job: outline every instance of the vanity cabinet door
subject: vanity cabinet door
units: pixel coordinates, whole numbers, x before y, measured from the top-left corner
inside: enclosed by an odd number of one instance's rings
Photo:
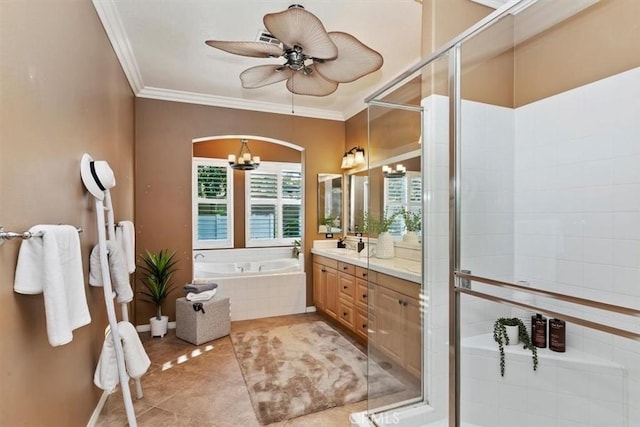
[[[338,290],[338,275],[336,270],[331,268],[325,267],[325,283],[326,291],[325,312],[330,316],[337,319],[339,291]]]
[[[377,328],[377,334],[376,341],[377,347],[391,359],[401,366],[404,366],[405,352],[405,336],[404,332],[405,320],[405,308],[402,302],[403,295],[399,293],[381,286],[379,286],[377,292],[377,304],[376,308]]]
[[[324,312],[330,316],[336,318],[338,298],[338,276],[335,268],[329,267],[320,263],[314,262],[313,265],[313,285],[314,303],[317,309],[318,310]]]
[[[325,311],[326,303],[326,282],[325,271],[326,267],[318,263],[313,263],[313,287],[314,303],[318,311]]]

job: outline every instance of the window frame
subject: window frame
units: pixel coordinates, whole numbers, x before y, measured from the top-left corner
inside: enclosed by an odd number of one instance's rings
[[[192,160],[192,243],[193,249],[209,249],[234,248],[234,201],[233,170],[229,167],[227,159],[195,157]],[[197,193],[198,183],[198,166],[210,166],[225,167],[227,176],[227,195],[226,199],[227,213],[227,239],[223,240],[202,240],[198,239],[198,212],[199,206],[202,202]],[[201,199],[205,201],[214,200],[226,200],[224,199]]]
[[[258,170],[245,172],[245,247],[263,247],[286,246],[292,246],[295,240],[301,240],[304,233],[304,176],[301,163],[277,162],[262,162]],[[272,239],[251,239],[251,207],[258,204],[273,205],[276,207],[276,215],[278,219],[277,225],[276,238]],[[278,197],[273,204],[273,199],[252,199],[251,194],[251,176],[254,174],[269,173],[277,174],[277,185]],[[288,238],[283,237],[283,205],[294,205],[300,207],[300,236]],[[283,171],[294,171],[300,173],[300,199],[284,199],[282,196],[282,185]],[[283,200],[287,200],[286,204]]]

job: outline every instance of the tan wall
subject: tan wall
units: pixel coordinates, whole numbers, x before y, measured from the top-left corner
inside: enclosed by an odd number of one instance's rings
[[[345,129],[343,122],[222,108],[138,98],[136,102],[136,196],[137,252],[170,248],[176,251],[180,260],[175,280],[180,286],[192,279],[191,176],[192,140],[217,135],[255,135],[289,142],[304,147],[303,162],[305,173],[305,244],[307,280],[307,303],[312,304],[310,247],[312,240],[325,237],[317,233],[317,176],[319,172],[340,173],[340,161],[343,154]],[[152,313],[152,307],[147,304],[138,304],[136,308],[136,323],[145,325]],[[180,296],[181,292],[176,292],[166,303],[163,311],[173,320],[175,316],[175,298]]]
[[[116,175],[117,184],[112,193],[118,219],[133,219],[133,96],[91,3],[86,1],[49,2],[45,1],[5,1],[0,4],[0,192],[0,224],[10,231],[22,231],[41,223],[65,223],[85,228],[81,238],[84,272],[87,279],[89,251],[97,242],[96,218],[92,199],[84,190],[80,177],[79,167],[82,154],[88,151],[94,158],[108,160]],[[22,295],[13,293],[13,282],[20,241],[9,241],[0,246],[0,336],[2,340],[0,355],[0,426],[85,426],[103,392],[94,386],[92,380],[107,324],[102,288],[86,288],[92,323],[74,331],[72,343],[52,348],[47,340],[43,295]]]
[[[233,202],[234,248],[245,248],[245,185],[244,172],[234,169]],[[248,144],[251,153],[261,157],[261,161],[272,161],[296,163],[301,163],[301,152],[295,149],[269,142],[249,139]],[[219,158],[224,159],[228,158],[228,154],[234,154],[238,156],[240,145],[239,139],[222,139],[216,140],[198,142],[193,144],[193,157]]]
[[[521,106],[583,85],[640,66],[640,0],[600,0],[599,2],[575,16],[522,44],[517,48],[515,56],[515,106]]]

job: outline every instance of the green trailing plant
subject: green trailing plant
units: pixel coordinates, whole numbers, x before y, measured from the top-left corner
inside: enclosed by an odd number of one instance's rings
[[[331,229],[334,228],[335,220],[336,218],[329,217],[325,217],[321,219],[320,223],[327,228],[328,232],[331,232]]]
[[[162,316],[161,309],[162,305],[170,293],[175,290],[174,285],[171,281],[174,273],[178,270],[174,267],[177,262],[174,258],[176,252],[169,252],[169,250],[164,249],[157,252],[146,250],[145,254],[141,256],[142,264],[139,266],[143,273],[141,280],[146,290],[140,292],[143,301],[156,305],[156,318],[160,321]]]
[[[365,212],[362,219],[363,229],[365,233],[373,233],[378,234],[389,231],[390,228],[396,218],[401,212],[397,211],[391,214],[390,215],[387,209],[385,211],[381,218],[375,217],[369,212]]]
[[[403,207],[400,213],[404,221],[406,231],[410,232],[414,232],[421,231],[421,223],[422,217],[420,209],[416,212],[415,212]]]
[[[499,349],[500,367],[501,376],[504,376],[505,368],[505,360],[504,345],[509,345],[509,338],[506,331],[506,326],[518,326],[518,335],[519,339],[523,344],[523,349],[530,349],[532,353],[533,370],[536,371],[538,364],[537,348],[532,344],[531,339],[523,322],[518,317],[513,317],[511,318],[500,318],[496,320],[494,324],[493,335],[494,340],[498,345]]]

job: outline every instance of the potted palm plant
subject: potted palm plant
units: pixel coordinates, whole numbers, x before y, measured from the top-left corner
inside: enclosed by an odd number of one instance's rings
[[[533,371],[537,370],[538,363],[537,348],[532,344],[531,339],[523,322],[517,317],[499,318],[494,322],[493,337],[499,348],[500,366],[501,376],[504,376],[505,368],[505,360],[504,345],[515,345],[522,342],[524,349],[530,349],[532,353]]]
[[[177,262],[174,258],[175,252],[169,252],[169,250],[164,249],[157,252],[146,250],[145,254],[141,256],[142,262],[140,268],[144,274],[141,280],[144,286],[145,290],[140,292],[143,301],[148,302],[155,305],[156,313],[154,317],[150,318],[151,333],[152,337],[163,337],[167,332],[168,316],[163,316],[161,309],[164,302],[169,294],[175,289],[174,284],[171,282],[173,274],[178,270],[174,267]]]

